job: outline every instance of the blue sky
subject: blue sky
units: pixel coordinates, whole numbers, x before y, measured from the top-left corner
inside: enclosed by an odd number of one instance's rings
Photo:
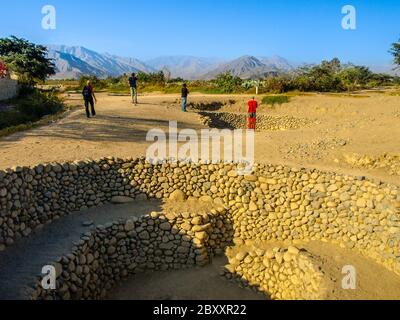
[[[111,1],[73,0],[6,0],[1,3],[3,13],[0,22],[0,37],[8,36],[12,34],[38,43],[51,44],[81,45],[100,52],[106,52],[145,59],[163,55],[191,55],[209,57],[234,58],[247,54],[261,56],[280,55],[292,61],[303,62],[315,62],[337,56],[345,62],[349,61],[366,64],[379,64],[391,62],[391,57],[388,51],[392,42],[400,38],[400,0],[350,0],[346,1],[328,0],[307,0],[302,1],[290,0],[185,0],[115,0]],[[41,29],[41,8],[47,4],[54,5],[57,11],[57,29],[49,31]],[[357,9],[357,30],[351,31],[342,29],[341,24],[342,17],[341,8],[349,3]]]

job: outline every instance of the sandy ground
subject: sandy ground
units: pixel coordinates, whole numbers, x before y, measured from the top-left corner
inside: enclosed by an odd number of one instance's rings
[[[218,257],[205,267],[163,272],[150,272],[142,274],[137,274],[117,288],[108,296],[109,300],[267,300],[266,296],[244,288],[240,288],[236,283],[228,281],[220,275],[220,271],[227,262],[225,257]]]
[[[71,250],[73,243],[79,240],[81,235],[97,225],[120,219],[126,219],[133,216],[141,216],[156,211],[168,212],[173,208],[178,208],[184,207],[189,210],[199,212],[209,209],[209,204],[199,206],[197,202],[177,202],[171,201],[163,202],[156,200],[138,200],[131,203],[120,205],[107,205],[97,208],[93,208],[66,216],[38,230],[27,238],[20,239],[12,246],[0,253],[0,300],[9,299],[28,299],[30,291],[29,286],[42,267]],[[267,300],[268,296],[238,286],[236,282],[229,281],[220,276],[221,271],[227,263],[226,257],[220,256],[214,258],[211,263],[201,268],[197,267],[180,270],[160,272],[149,272],[138,274],[123,282],[109,294],[108,299],[113,300],[145,300],[149,299],[160,300]],[[400,299],[400,277],[371,260],[352,251],[325,242],[316,241],[307,243],[296,243],[297,247],[307,251],[313,256],[331,284],[328,299],[335,300],[356,299]],[[356,290],[343,290],[341,286],[342,275],[341,270],[344,265],[352,265],[357,269]],[[283,245],[279,243],[256,242],[247,245],[265,249]],[[233,254],[240,251],[247,250],[247,246],[238,246],[233,248]],[[88,221],[93,222],[91,226],[86,225]]]
[[[400,97],[381,93],[369,92],[358,96],[312,94],[292,97],[290,103],[272,108],[261,105],[259,112],[277,116],[286,115],[313,120],[315,124],[310,127],[294,130],[256,132],[255,157],[257,162],[289,165],[296,167],[307,167],[369,177],[400,185],[399,175],[390,175],[386,168],[370,170],[353,167],[344,160],[345,155],[354,153],[362,155],[381,156],[386,153],[400,155]],[[199,130],[204,128],[197,113],[189,109],[188,113],[181,113],[178,95],[151,94],[140,96],[139,106],[132,106],[129,96],[113,96],[98,93],[97,118],[86,119],[83,108],[73,112],[63,119],[51,125],[13,135],[0,139],[0,169],[16,166],[28,166],[46,162],[59,162],[90,158],[95,159],[107,156],[130,157],[144,156],[151,142],[146,142],[146,133],[152,129],[161,129],[167,132],[169,121],[178,121],[179,130],[187,128]],[[114,219],[117,215],[124,217],[132,213],[133,207],[138,215],[160,208],[160,204],[154,203],[150,205],[134,203],[127,207],[106,207],[65,217],[26,239],[22,239],[0,254],[0,292],[3,297],[21,297],[23,286],[31,275],[39,272],[42,264],[67,251],[71,240],[83,232],[82,220],[90,219],[100,223]],[[223,259],[218,259],[205,268],[139,275],[124,284],[111,295],[110,299],[187,299],[255,299],[261,296],[243,290],[219,278],[219,268],[225,263]],[[353,292],[344,292],[337,287],[331,294],[330,299],[400,299],[400,281],[398,277],[367,259],[342,249],[324,244],[310,244],[308,249],[316,255],[323,257],[326,268],[331,276],[340,279],[339,270],[345,264],[355,265],[359,271],[359,289]],[[220,112],[245,112],[249,96],[225,95],[205,95],[195,94],[190,97],[192,103],[220,103]],[[70,95],[66,101],[71,104],[83,104],[78,95]],[[43,255],[36,254],[45,245],[48,249]],[[338,145],[333,142],[338,139],[347,143]],[[19,290],[12,290],[13,286]]]
[[[220,276],[220,272],[227,263],[226,257],[217,257],[208,265],[202,268],[195,268],[182,270],[161,272],[152,272],[136,275],[116,288],[108,297],[112,300],[189,300],[195,299],[203,300],[269,300],[268,296],[253,291],[248,288],[240,288],[236,282],[229,281]],[[400,300],[400,277],[371,260],[349,250],[323,242],[315,241],[298,246],[303,250],[307,250],[318,262],[328,281],[329,289],[327,296],[327,300]],[[353,265],[356,270],[356,290],[344,290],[341,285],[343,277],[342,268],[347,265]],[[277,243],[268,243],[262,244],[258,243],[257,247],[266,249],[281,245]],[[241,246],[236,248],[232,252],[244,251],[245,247]]]
[[[278,116],[285,115],[310,119],[317,123],[310,127],[295,130],[256,132],[255,151],[256,162],[262,162],[335,171],[359,176],[363,175],[398,184],[400,177],[391,175],[384,168],[371,170],[353,167],[344,160],[345,155],[356,153],[361,155],[380,156],[386,153],[400,155],[400,97],[381,93],[370,93],[351,97],[343,95],[309,95],[292,97],[290,103],[272,108],[262,105],[258,112]],[[83,108],[74,112],[58,122],[48,126],[12,135],[0,140],[0,169],[21,165],[33,165],[38,163],[92,158],[96,159],[106,156],[133,157],[144,156],[148,147],[152,142],[146,142],[146,135],[150,129],[161,129],[168,133],[169,120],[177,121],[179,130],[188,128],[198,130],[205,128],[200,122],[198,114],[193,111],[186,113],[180,111],[179,98],[175,95],[152,94],[140,96],[140,103],[137,107],[132,105],[128,96],[112,96],[105,94],[98,94],[97,118],[86,119]],[[195,94],[190,97],[192,103],[222,103],[221,112],[245,112],[247,96],[227,95],[205,95]],[[79,95],[70,95],[67,103],[82,104]],[[335,144],[336,140],[345,141],[345,145]]]

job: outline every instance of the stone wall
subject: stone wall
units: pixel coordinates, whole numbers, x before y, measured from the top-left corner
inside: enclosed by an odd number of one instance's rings
[[[273,116],[262,114],[257,114],[257,131],[270,131],[293,130],[310,126],[317,122],[307,119],[297,118],[290,116]],[[226,129],[224,128],[233,129],[248,129],[248,115],[239,113],[230,113],[208,112],[199,112],[200,116],[200,121],[207,126],[213,128]]]
[[[218,234],[217,226],[221,224],[220,220],[224,216],[223,211],[218,212],[214,210],[209,214],[198,215],[181,213],[169,214],[169,218],[160,213],[154,212],[147,216],[121,221],[112,222],[104,226],[99,226],[93,231],[82,236],[81,241],[71,252],[52,263],[57,271],[57,290],[46,290],[42,289],[40,276],[37,280],[37,285],[32,295],[32,299],[60,299],[64,300],[97,299],[104,299],[109,291],[119,282],[130,275],[149,270],[160,270],[179,269],[206,264],[211,254],[210,250],[214,250],[225,246],[224,239],[218,237],[212,240],[214,234]]]
[[[1,79],[0,80],[0,101],[7,100],[16,97],[18,92],[18,83],[16,80],[5,78]]]
[[[152,198],[165,199],[178,194],[212,202],[224,209],[219,213],[220,218],[212,232],[198,235],[211,240],[206,248],[217,248],[220,240],[222,250],[229,242],[240,244],[247,240],[273,241],[316,240],[328,241],[356,250],[380,263],[400,275],[400,198],[399,187],[359,177],[346,176],[328,172],[269,165],[257,165],[252,176],[237,176],[235,166],[226,164],[212,165],[175,163],[152,166],[143,159],[116,159],[111,157],[94,161],[41,165],[31,168],[19,167],[0,172],[0,250],[21,237],[29,235],[35,229],[57,217],[89,207],[98,206],[110,201],[113,196],[128,196],[133,198],[143,193]],[[104,232],[113,238],[139,242],[136,236],[117,235],[124,221],[107,231],[98,230],[96,234],[87,236],[86,242]],[[176,222],[173,217],[167,217],[168,222],[176,227],[179,234],[184,231],[193,231],[193,225]],[[125,263],[117,267],[107,265],[114,260],[105,257],[104,268],[117,275],[125,269]],[[82,243],[82,253],[89,247],[98,246],[107,248],[107,236],[89,246]],[[99,297],[102,293],[90,291],[82,297]],[[141,221],[139,226],[135,226],[134,231],[139,234],[143,228]],[[192,232],[191,241],[196,245],[196,232]],[[163,237],[153,230],[151,237]],[[114,256],[119,261],[125,256]]]
[[[245,286],[264,293],[273,299],[296,300],[325,300],[330,287],[329,283],[320,267],[313,260],[315,259],[308,252],[301,250],[294,246],[276,247],[266,250],[259,248],[251,248],[247,250],[232,254],[233,248],[226,249],[229,263],[226,267],[224,274],[227,279],[237,281]]]

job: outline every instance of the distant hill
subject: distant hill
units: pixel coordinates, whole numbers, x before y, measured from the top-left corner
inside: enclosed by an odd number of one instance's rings
[[[155,69],[160,70],[168,69],[171,73],[171,76],[174,78],[180,77],[189,80],[194,80],[198,78],[205,73],[217,68],[222,61],[217,59],[204,58],[189,56],[165,56],[146,61],[146,63]]]
[[[101,70],[70,54],[56,51],[49,51],[48,58],[54,59],[56,68],[56,74],[51,78],[56,79],[76,79],[84,75],[93,75],[101,78],[107,75]]]
[[[156,71],[156,70],[137,59],[121,57],[109,54],[101,54],[80,46],[75,46],[71,47],[62,45],[53,45],[48,46],[49,52],[49,57],[54,58],[57,69],[57,73],[53,78],[61,79],[64,78],[78,77],[82,75],[95,75],[101,77],[114,76],[119,76],[128,73],[141,71],[146,73]]]
[[[276,70],[287,71],[293,70],[295,67],[294,65],[284,58],[276,55],[275,55],[271,57],[258,57],[259,60],[264,64],[270,67],[271,68],[275,68]]]
[[[278,67],[276,63],[264,63],[259,59],[253,56],[244,56],[237,59],[227,63],[223,64],[210,72],[203,75],[202,78],[207,79],[211,79],[215,78],[222,73],[229,72],[235,76],[245,79],[250,79],[261,78],[272,74],[275,75],[283,71]],[[267,61],[266,58],[264,58],[264,61]]]
[[[171,74],[172,79],[180,77],[187,80],[206,79],[212,79],[225,72],[230,72],[234,75],[246,79],[250,79],[264,77],[271,74],[278,74],[282,72],[286,72],[293,69],[292,65],[285,59],[279,56],[265,57],[244,56],[229,62],[220,59],[212,58],[205,58],[190,56],[163,56],[144,62],[138,59],[129,57],[122,57],[107,53],[99,53],[81,46],[49,45],[49,57],[54,59],[56,67],[56,75],[51,78],[60,79],[78,78],[84,75],[93,75],[102,78],[110,76],[116,77],[121,75],[139,71],[147,73],[168,70]]]
[[[56,67],[56,74],[51,78],[56,79],[76,79],[84,75],[93,75],[103,79],[109,76],[117,77],[121,75],[139,71],[147,73],[168,70],[171,74],[172,79],[179,77],[188,80],[206,79],[204,80],[214,79],[221,73],[229,72],[243,79],[251,79],[264,78],[269,75],[278,75],[284,73],[295,72],[297,67],[313,66],[315,64],[296,63],[290,62],[284,58],[276,55],[268,57],[264,56],[257,57],[249,55],[241,57],[231,61],[225,61],[221,59],[213,58],[205,58],[190,56],[164,56],[149,60],[145,62],[132,57],[123,57],[107,53],[99,53],[81,46],[48,45],[49,52],[48,56],[54,60]],[[368,65],[373,72],[380,72],[392,75],[399,75],[400,70],[394,71],[394,66],[389,62],[385,64]]]
[[[391,63],[386,63],[388,64],[373,64],[369,66],[372,71],[377,73],[381,73],[388,74],[394,76],[400,76],[400,69],[396,69],[396,67],[395,65]]]

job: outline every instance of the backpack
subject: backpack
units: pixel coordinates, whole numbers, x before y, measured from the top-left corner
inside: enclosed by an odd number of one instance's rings
[[[91,86],[85,86],[83,90],[83,94],[84,98],[89,99],[92,95],[92,91],[90,87]]]

